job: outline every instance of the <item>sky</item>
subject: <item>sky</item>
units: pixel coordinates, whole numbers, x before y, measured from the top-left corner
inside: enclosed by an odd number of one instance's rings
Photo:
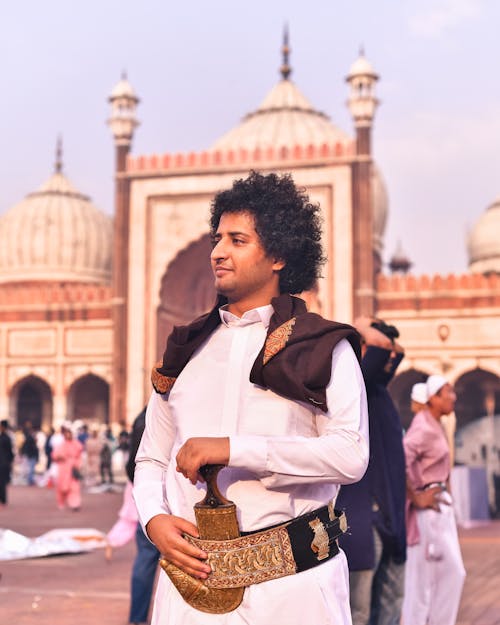
[[[88,0],[84,3],[61,0],[4,0],[0,5],[0,214],[24,198],[52,175],[57,135],[63,136],[65,173],[75,186],[107,213],[113,213],[113,141],[106,123],[110,111],[107,98],[124,70],[141,100],[137,111],[141,123],[134,137],[132,155],[204,150],[248,113],[256,108],[280,78],[282,32],[286,22],[290,33],[292,80],[317,109],[329,114],[333,123],[353,135],[353,124],[345,104],[348,94],[345,78],[361,47],[380,77],[376,93],[380,100],[373,131],[373,154],[386,182],[390,202],[383,261],[388,262],[399,241],[413,263],[413,273],[460,273],[467,270],[467,232],[500,193],[500,36],[500,3],[496,0],[257,0],[193,0],[180,3],[173,0]]]

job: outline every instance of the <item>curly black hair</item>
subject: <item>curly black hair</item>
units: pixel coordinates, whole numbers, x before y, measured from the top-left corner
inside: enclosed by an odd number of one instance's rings
[[[265,176],[252,170],[247,178],[235,180],[231,189],[218,192],[211,203],[210,224],[212,234],[216,233],[222,214],[229,213],[250,212],[254,217],[256,231],[267,255],[285,262],[285,266],[280,272],[279,292],[295,294],[313,288],[320,275],[321,265],[326,261],[321,244],[321,225],[319,205],[311,204],[304,190],[297,188],[290,174],[279,175],[272,173]]]

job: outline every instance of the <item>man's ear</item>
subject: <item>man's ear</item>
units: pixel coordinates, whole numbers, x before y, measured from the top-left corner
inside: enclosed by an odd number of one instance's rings
[[[273,264],[272,269],[275,271],[279,271],[283,269],[286,264],[285,261],[284,261],[280,259],[275,259]]]

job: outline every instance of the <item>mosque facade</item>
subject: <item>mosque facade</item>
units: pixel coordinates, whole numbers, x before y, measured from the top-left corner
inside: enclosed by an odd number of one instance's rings
[[[0,217],[0,409],[17,426],[29,419],[40,428],[59,424],[64,418],[130,424],[149,398],[151,366],[162,356],[166,337],[174,324],[183,324],[212,307],[215,297],[209,263],[208,208],[213,195],[253,169],[263,172],[290,172],[298,185],[306,188],[311,200],[320,203],[324,227],[324,247],[329,258],[316,290],[303,294],[310,308],[329,318],[350,322],[360,314],[374,314],[397,326],[407,354],[391,389],[406,424],[409,418],[409,394],[412,384],[435,372],[445,374],[456,386],[459,398],[456,411],[459,427],[500,410],[500,199],[483,214],[468,238],[469,271],[463,275],[415,276],[409,272],[410,264],[401,251],[391,259],[392,273],[383,272],[383,239],[389,204],[383,178],[371,150],[371,133],[378,103],[375,92],[378,76],[362,53],[347,73],[348,106],[355,126],[353,135],[337,127],[327,115],[315,109],[292,80],[285,41],[280,79],[257,108],[204,152],[131,155],[139,100],[126,77],[119,81],[110,95],[111,114],[109,122],[115,145],[115,211],[113,221],[93,205],[90,199],[72,187],[58,157],[53,175],[41,188]]]

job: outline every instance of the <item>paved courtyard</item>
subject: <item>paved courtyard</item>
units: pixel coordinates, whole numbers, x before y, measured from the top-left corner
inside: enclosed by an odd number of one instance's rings
[[[130,569],[136,546],[132,543],[114,551],[111,562],[106,562],[102,548],[85,554],[57,556],[27,560],[0,562],[0,625],[126,625],[128,621]],[[0,509],[0,527],[10,529],[33,538],[53,528],[88,527],[107,532],[115,522],[121,503],[121,493],[107,492],[96,494],[85,493],[82,508],[79,512],[59,511],[56,507],[54,490],[45,488],[14,486],[9,489],[10,502],[8,506]],[[466,581],[457,625],[500,625],[500,521],[460,531],[461,545],[468,575]]]

